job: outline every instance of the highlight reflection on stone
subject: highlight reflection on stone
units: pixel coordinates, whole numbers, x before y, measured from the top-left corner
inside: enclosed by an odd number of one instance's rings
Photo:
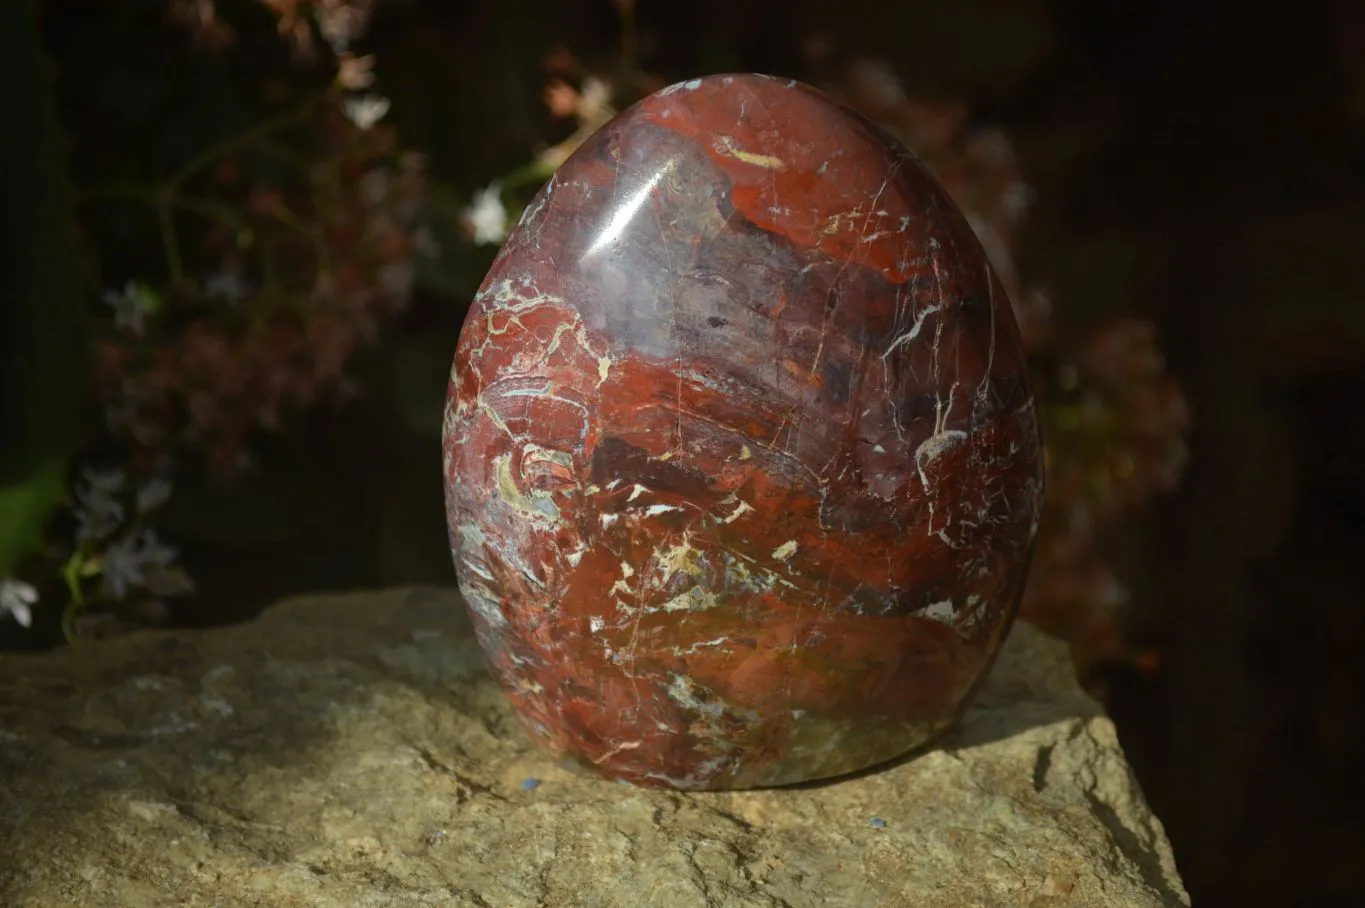
[[[782,784],[846,773],[897,757],[948,726],[989,666],[1015,615],[1042,497],[1040,442],[1012,310],[962,214],[908,153],[861,117],[804,84],[739,74],[694,80],[658,92],[616,117],[577,151],[537,195],[495,260],[466,321],[456,352],[444,422],[444,483],[456,569],[482,644],[516,710],[544,746],[609,779],[690,789]]]

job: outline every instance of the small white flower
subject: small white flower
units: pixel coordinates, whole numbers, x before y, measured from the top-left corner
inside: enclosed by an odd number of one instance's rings
[[[0,582],[0,617],[8,613],[20,625],[26,628],[31,627],[32,615],[31,607],[38,601],[38,592],[33,586],[13,578],[2,578]]]
[[[103,301],[113,309],[115,328],[119,330],[129,329],[135,336],[141,336],[145,331],[145,316],[156,309],[158,301],[156,294],[147,286],[130,280],[122,291],[107,291],[103,296]]]
[[[78,540],[82,542],[105,537],[115,529],[124,518],[123,504],[115,497],[124,485],[125,477],[122,471],[117,470],[101,472],[86,468],[83,472],[82,480],[75,487],[76,506],[75,513],[79,526],[77,533]]]
[[[374,55],[367,55],[358,57],[349,52],[343,51],[338,54],[338,72],[336,78],[337,83],[347,89],[356,90],[372,87],[376,77],[373,72]]]
[[[590,76],[584,80],[576,105],[576,111],[581,122],[595,122],[600,119],[605,119],[610,113],[610,105],[612,89],[610,83],[598,77]]]
[[[139,514],[145,514],[159,507],[169,498],[172,491],[172,484],[164,479],[157,478],[151,480],[139,489],[136,496],[136,509]]]
[[[893,68],[884,60],[863,58],[855,61],[853,67],[855,77],[876,103],[885,107],[894,107],[902,103],[907,99],[904,87]]]
[[[210,274],[205,278],[204,285],[205,292],[210,296],[226,301],[231,305],[237,305],[251,293],[252,287],[242,276],[239,272],[229,269],[225,269]]]
[[[501,243],[506,236],[508,216],[500,194],[500,185],[496,181],[475,193],[471,205],[463,213],[463,219],[472,233],[473,242],[480,245]]]
[[[125,536],[110,546],[104,553],[102,568],[104,583],[115,598],[123,599],[130,586],[146,583],[146,567],[168,567],[175,559],[177,553],[175,548],[165,545],[158,540],[153,530],[147,529],[136,535]]]
[[[388,113],[391,103],[388,98],[375,94],[347,98],[343,103],[343,112],[360,130],[368,130],[381,120]]]
[[[369,14],[368,4],[359,4],[353,5],[335,2],[323,2],[314,6],[313,14],[319,30],[325,40],[335,53],[342,53],[348,50],[352,42],[364,32],[368,24]]]
[[[122,470],[116,469],[105,471],[101,471],[86,467],[82,472],[83,479],[87,488],[93,493],[104,495],[112,495],[122,490],[125,484],[126,478]]]

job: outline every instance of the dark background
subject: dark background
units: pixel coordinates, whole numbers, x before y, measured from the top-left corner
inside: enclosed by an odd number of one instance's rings
[[[1121,313],[1151,319],[1193,409],[1192,461],[1180,489],[1158,499],[1119,550],[1135,636],[1162,657],[1155,673],[1113,668],[1102,685],[1143,788],[1166,826],[1195,905],[1365,905],[1365,835],[1357,818],[1365,760],[1365,614],[1360,587],[1365,544],[1365,117],[1365,3],[1306,0],[1254,15],[1247,4],[1158,0],[1141,3],[1027,0],[889,4],[875,1],[693,0],[687,3],[642,2],[638,11],[639,65],[669,81],[717,71],[753,70],[810,79],[821,75],[809,52],[814,38],[841,54],[889,62],[911,94],[967,101],[978,119],[1007,129],[1039,199],[1025,243],[1024,270],[1049,288],[1062,330],[1078,332]],[[249,481],[231,487],[182,485],[165,520],[202,592],[178,617],[189,624],[245,619],[281,595],[308,590],[452,580],[441,508],[438,446],[393,410],[385,387],[427,386],[435,422],[455,333],[492,250],[469,253],[464,283],[420,297],[395,331],[357,366],[367,394],[339,413],[316,411],[260,447],[260,467]],[[613,61],[622,40],[616,8],[608,2],[394,0],[381,7],[366,42],[405,143],[430,151],[434,176],[471,191],[523,161],[552,128],[541,102],[544,54],[562,43],[586,61]]]

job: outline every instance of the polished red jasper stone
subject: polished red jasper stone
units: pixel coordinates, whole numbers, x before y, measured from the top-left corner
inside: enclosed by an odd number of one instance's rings
[[[699,789],[783,784],[841,774],[897,757],[949,726],[990,664],[1016,612],[1043,496],[1039,434],[1012,310],[965,218],[910,154],[860,116],[807,85],[738,74],[689,81],[658,92],[617,116],[574,153],[537,195],[500,251],[468,315],[455,356],[444,423],[444,476],[450,532],[460,585],[494,671],[531,733],[552,751],[604,776],[640,784]]]

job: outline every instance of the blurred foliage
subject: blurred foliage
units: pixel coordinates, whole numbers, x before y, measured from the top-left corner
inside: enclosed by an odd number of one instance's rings
[[[126,0],[92,7],[47,6],[40,35],[33,19],[4,33],[29,40],[34,81],[44,85],[44,46],[58,74],[56,98],[36,92],[32,144],[7,143],[33,156],[5,173],[18,181],[11,213],[38,221],[28,271],[12,268],[31,304],[12,333],[20,347],[7,361],[6,405],[25,445],[5,456],[25,486],[6,490],[6,518],[22,503],[28,517],[8,520],[0,577],[13,600],[40,598],[39,625],[58,623],[67,639],[112,632],[166,616],[165,597],[187,594],[193,586],[150,520],[170,494],[169,478],[188,458],[225,477],[250,466],[252,441],[308,408],[352,394],[347,364],[409,300],[422,250],[434,247],[427,216],[424,157],[400,149],[394,131],[382,124],[391,101],[370,91],[373,60],[350,50],[369,22],[371,0],[296,2],[292,0]],[[77,188],[74,213],[63,185],[68,178]],[[59,139],[58,113],[70,144]],[[80,325],[88,343],[69,329]]]

